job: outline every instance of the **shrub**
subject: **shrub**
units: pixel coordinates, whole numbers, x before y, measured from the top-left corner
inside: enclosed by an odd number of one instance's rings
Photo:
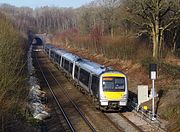
[[[180,58],[180,48],[176,50],[174,54],[176,57]]]
[[[170,64],[162,63],[160,65],[161,71],[163,74],[168,75],[175,77],[179,75],[180,71],[180,67],[171,65]]]
[[[153,58],[148,56],[148,57],[143,58],[140,63],[141,63],[142,66],[148,71],[149,71],[149,65],[152,63],[157,63],[157,61]]]

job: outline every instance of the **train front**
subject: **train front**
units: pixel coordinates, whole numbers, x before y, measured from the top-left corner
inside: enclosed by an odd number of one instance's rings
[[[114,110],[118,110],[127,105],[128,96],[128,92],[127,79],[126,75],[118,71],[108,71],[101,74],[100,78],[100,82],[99,99],[101,108],[105,110],[109,110],[113,109]]]

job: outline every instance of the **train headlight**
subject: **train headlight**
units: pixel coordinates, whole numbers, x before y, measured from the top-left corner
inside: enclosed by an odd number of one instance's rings
[[[102,95],[101,96],[101,100],[107,100],[106,96]]]
[[[119,104],[121,106],[126,106],[127,104],[127,102],[125,101],[120,101]]]
[[[106,97],[107,96],[101,95],[100,98],[100,102],[102,106],[107,106],[108,105],[108,101]]]
[[[125,100],[127,99],[127,94],[126,94],[121,98]]]
[[[102,100],[100,101],[102,106],[108,106],[108,101]]]

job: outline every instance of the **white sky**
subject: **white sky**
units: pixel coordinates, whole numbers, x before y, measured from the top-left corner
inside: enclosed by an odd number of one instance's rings
[[[94,0],[0,0],[0,4],[6,3],[7,4],[13,5],[19,7],[25,6],[28,7],[34,8],[44,6],[50,6],[65,7],[71,7],[76,8],[88,3]]]

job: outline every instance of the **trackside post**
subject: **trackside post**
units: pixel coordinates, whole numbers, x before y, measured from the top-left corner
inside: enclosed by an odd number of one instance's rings
[[[155,86],[155,81],[157,78],[157,64],[150,64],[150,68],[149,72],[150,78],[152,81],[152,119],[153,121],[156,120],[155,114],[154,101]]]

